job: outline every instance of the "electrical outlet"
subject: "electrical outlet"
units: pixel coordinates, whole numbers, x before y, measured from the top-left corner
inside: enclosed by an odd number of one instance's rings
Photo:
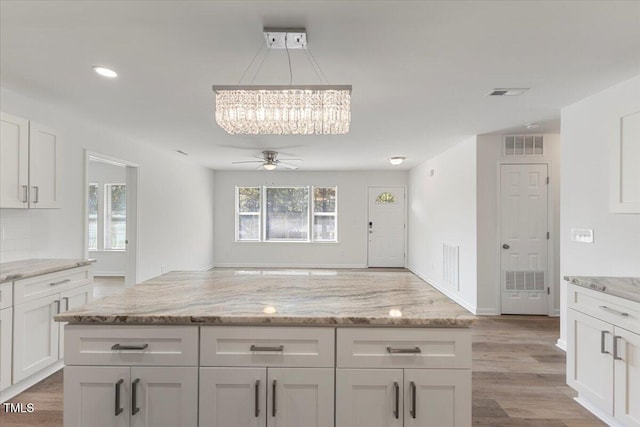
[[[583,229],[571,228],[571,241],[582,243],[593,243],[594,239],[593,238],[593,234],[594,234],[592,229]]]

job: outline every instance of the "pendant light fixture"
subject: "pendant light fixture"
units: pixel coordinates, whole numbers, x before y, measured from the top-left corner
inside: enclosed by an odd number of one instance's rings
[[[324,75],[307,46],[307,35],[305,29],[264,29],[266,43],[262,45],[245,71],[236,86],[214,85],[213,90],[216,96],[216,121],[228,134],[274,135],[303,134],[345,134],[349,132],[351,103],[351,85],[331,85],[325,80],[326,84],[316,85],[292,85],[293,76],[289,49],[303,49],[318,78]],[[289,65],[289,85],[240,85],[240,83],[264,46],[268,47],[265,59],[271,49],[286,49]]]

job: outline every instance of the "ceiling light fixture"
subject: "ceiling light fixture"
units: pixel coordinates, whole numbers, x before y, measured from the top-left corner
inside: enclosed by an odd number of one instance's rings
[[[268,162],[263,164],[263,168],[270,171],[276,169],[277,167],[278,166],[274,163],[270,163]]]
[[[536,129],[540,127],[539,123],[528,123],[524,126],[528,129]]]
[[[307,47],[307,35],[305,29],[264,29],[265,43],[260,48],[238,82],[235,86],[214,85],[213,90],[216,96],[216,121],[228,134],[275,134],[279,135],[296,134],[346,134],[349,130],[351,115],[351,85],[332,85],[324,78],[326,84],[316,85],[292,85],[293,75],[291,65],[290,50],[300,49],[304,51],[314,71],[321,82],[324,75],[319,65]],[[256,77],[264,60],[271,49],[286,49],[289,65],[289,85],[239,85],[265,45],[267,50],[252,80]]]
[[[102,76],[110,78],[114,78],[118,76],[117,72],[111,69],[103,67],[98,66],[94,66],[93,69],[95,72]]]
[[[396,166],[402,164],[406,158],[401,156],[395,156],[397,157],[393,157],[389,158],[389,160],[390,164]]]
[[[529,88],[496,88],[488,93],[487,95],[492,96],[518,96],[523,94],[529,90]]]

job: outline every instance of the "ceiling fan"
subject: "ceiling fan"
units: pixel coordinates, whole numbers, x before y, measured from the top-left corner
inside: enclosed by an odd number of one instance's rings
[[[263,163],[258,169],[263,168],[267,170],[275,170],[278,166],[282,166],[288,169],[298,169],[298,166],[288,163],[284,161],[304,161],[301,159],[277,159],[278,152],[274,151],[262,151],[262,157],[256,155],[255,157],[262,160],[240,161],[232,162],[232,164],[255,163]]]

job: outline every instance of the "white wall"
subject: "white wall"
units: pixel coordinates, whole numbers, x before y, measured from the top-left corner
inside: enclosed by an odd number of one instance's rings
[[[609,165],[610,145],[616,142],[620,117],[640,110],[640,75],[565,108],[561,112],[562,134],[561,249],[561,277],[568,275],[607,276],[640,276],[640,214],[613,214],[609,212]],[[572,242],[570,238],[570,228],[585,228],[594,230],[594,240],[592,244]],[[566,342],[566,291],[563,283],[560,346]]]
[[[144,280],[172,269],[204,269],[213,265],[213,228],[214,176],[213,171],[195,164],[177,153],[162,151],[150,145],[139,143],[125,136],[114,133],[98,124],[81,119],[79,114],[40,100],[27,98],[15,92],[2,88],[0,94],[0,110],[39,122],[58,130],[61,144],[60,178],[61,182],[61,208],[50,210],[22,210],[2,209],[0,213],[0,226],[3,238],[0,242],[2,261],[30,257],[83,258],[84,222],[84,173],[85,149],[139,164],[139,258],[138,281]]]
[[[126,184],[126,170],[124,166],[119,166],[97,161],[90,161],[88,170],[89,182],[98,184],[99,191],[98,210],[98,247],[102,249],[104,246],[104,223],[105,193],[104,195],[105,184]],[[89,257],[96,260],[93,266],[94,275],[99,276],[125,276],[127,264],[127,256],[125,250],[97,250],[95,251],[89,251]]]
[[[271,172],[255,171],[216,171],[215,176],[215,244],[216,266],[260,266],[313,267],[339,267],[350,268],[367,267],[367,187],[376,185],[407,186],[407,171],[389,172],[325,172],[275,171]],[[338,186],[338,243],[264,242],[235,242],[235,185],[239,186],[288,185]]]
[[[544,156],[536,157],[503,157],[503,135],[478,135],[477,140],[477,179],[478,201],[477,235],[478,249],[477,253],[478,271],[478,314],[500,314],[500,280],[499,269],[500,255],[499,211],[498,207],[499,189],[499,163],[532,163],[541,162],[549,164],[550,183],[549,188],[549,199],[552,209],[549,219],[551,261],[549,265],[555,268],[550,284],[553,291],[552,295],[553,315],[559,315],[560,268],[560,255],[560,134],[544,134]]]
[[[409,234],[408,257],[408,268],[472,312],[476,311],[477,304],[476,215],[476,137],[464,141],[436,157],[411,170],[409,176],[409,202],[408,225]],[[455,289],[443,280],[443,243],[459,246],[459,289]],[[430,170],[435,172],[430,177]]]

